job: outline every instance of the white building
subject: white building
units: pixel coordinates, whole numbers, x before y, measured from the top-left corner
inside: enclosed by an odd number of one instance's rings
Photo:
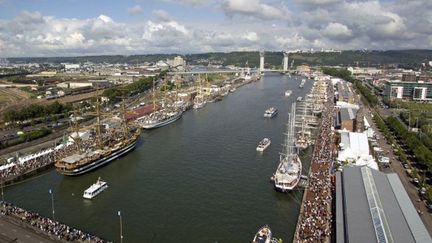
[[[341,149],[338,153],[337,161],[341,164],[349,163],[346,165],[361,166],[367,166],[373,169],[378,170],[378,165],[373,157],[370,152],[369,147],[367,135],[366,133],[359,133],[353,132],[341,131],[341,141],[340,145]]]

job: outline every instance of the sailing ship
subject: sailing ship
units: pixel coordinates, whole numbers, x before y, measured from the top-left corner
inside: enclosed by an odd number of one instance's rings
[[[153,112],[150,114],[146,116],[137,119],[137,122],[142,128],[147,129],[152,129],[161,127],[172,123],[178,120],[182,115],[185,109],[185,108],[180,105],[181,106],[175,106],[175,102],[174,101],[174,106],[170,108],[165,108],[161,110],[156,110],[155,96],[154,92],[154,86],[153,88]]]
[[[295,101],[292,105],[292,109],[288,119],[287,127],[287,131],[284,146],[284,150],[280,155],[279,164],[272,178],[274,182],[274,186],[277,191],[283,192],[287,192],[293,190],[297,185],[300,180],[301,176],[302,168],[302,164],[295,148],[294,141],[295,115],[296,103],[295,105]]]
[[[121,119],[121,124],[120,129],[116,127],[105,129],[105,133],[102,133],[101,115],[99,107],[99,98],[97,98],[96,106],[97,118],[96,127],[91,129],[89,134],[89,138],[84,142],[80,135],[80,127],[77,119],[70,123],[73,128],[73,132],[70,137],[73,141],[72,146],[76,146],[72,153],[56,155],[55,169],[62,174],[70,176],[82,175],[83,174],[89,172],[109,163],[134,149],[140,136],[141,132],[140,128],[135,126],[129,126],[125,118],[125,106],[123,101],[122,110],[123,116]]]
[[[193,103],[194,103],[193,108],[195,109],[199,109],[205,106],[206,102],[206,101],[202,92],[202,86],[200,76],[198,77],[199,81],[199,91],[198,95],[195,96]]]

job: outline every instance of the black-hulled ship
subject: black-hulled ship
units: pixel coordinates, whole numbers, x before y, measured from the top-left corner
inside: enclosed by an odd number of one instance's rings
[[[123,116],[120,120],[121,125],[119,127],[115,127],[102,130],[102,125],[100,121],[99,102],[97,102],[96,111],[97,109],[97,122],[96,127],[90,128],[89,136],[84,142],[80,135],[80,130],[78,122],[76,118],[73,125],[74,128],[71,136],[73,143],[71,146],[75,147],[71,153],[56,156],[55,166],[57,171],[65,175],[72,176],[80,175],[89,172],[109,163],[134,149],[141,133],[140,127],[134,127],[128,126],[125,117],[125,109],[123,105]]]

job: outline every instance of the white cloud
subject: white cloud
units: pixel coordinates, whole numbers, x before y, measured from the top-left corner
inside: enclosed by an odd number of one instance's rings
[[[153,15],[157,17],[159,20],[164,21],[170,21],[172,19],[168,12],[167,12],[164,10],[154,10],[153,13]]]
[[[135,5],[135,6],[128,8],[128,12],[131,14],[138,14],[143,13],[144,9],[139,5]]]
[[[294,11],[288,11],[284,1],[268,0],[225,0],[221,1],[211,0],[182,0],[181,4],[189,4],[201,6],[207,3],[206,7],[190,11],[219,11],[230,18],[223,17],[219,20],[202,18],[198,21],[186,18],[177,19],[174,11],[172,15],[163,10],[154,10],[149,18],[136,22],[122,23],[104,14],[90,18],[61,18],[43,15],[39,12],[23,11],[10,19],[0,18],[0,56],[47,56],[115,54],[162,53],[185,53],[211,51],[307,49],[312,48],[360,49],[364,48],[373,49],[431,48],[432,42],[432,1],[424,0],[414,0],[403,2],[382,2],[375,0],[363,0],[359,1],[349,0],[307,0]],[[175,0],[167,0],[173,4]],[[301,0],[296,0],[296,5]]]
[[[250,17],[254,17],[262,19],[283,19],[287,17],[287,11],[275,7],[269,4],[263,3],[259,0],[225,0],[222,6],[223,9],[228,16],[240,15]]]
[[[242,38],[244,38],[246,40],[254,42],[259,40],[258,36],[256,32],[248,32],[244,34],[243,34]]]
[[[336,37],[345,36],[350,36],[352,35],[352,31],[345,25],[338,23],[334,22],[330,22],[325,29],[326,34],[330,36]]]

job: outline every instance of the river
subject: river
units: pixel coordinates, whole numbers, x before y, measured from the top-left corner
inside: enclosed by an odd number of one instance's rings
[[[51,198],[48,190],[53,189],[56,220],[113,241],[119,241],[119,218],[116,212],[121,211],[125,242],[250,242],[260,226],[267,224],[271,227],[274,236],[287,242],[291,241],[295,228],[301,201],[302,192],[298,191],[287,194],[275,192],[269,180],[277,166],[291,103],[299,96],[305,96],[312,86],[312,82],[308,81],[303,89],[298,88],[301,78],[296,79],[281,75],[267,73],[260,81],[246,85],[229,94],[223,101],[207,104],[203,109],[187,111],[179,121],[165,127],[149,131],[144,131],[138,144],[134,151],[104,167],[79,177],[66,177],[53,170],[23,183],[7,188],[5,192],[5,200],[45,216],[51,217]],[[98,179],[98,176],[109,183],[109,188],[91,201],[83,200],[82,195],[83,191]],[[256,152],[255,148],[262,137],[269,137],[272,141],[271,146],[262,154]],[[279,108],[279,113],[274,119],[265,119],[262,114],[270,105]],[[289,97],[284,97],[285,89],[291,89],[294,93]]]

